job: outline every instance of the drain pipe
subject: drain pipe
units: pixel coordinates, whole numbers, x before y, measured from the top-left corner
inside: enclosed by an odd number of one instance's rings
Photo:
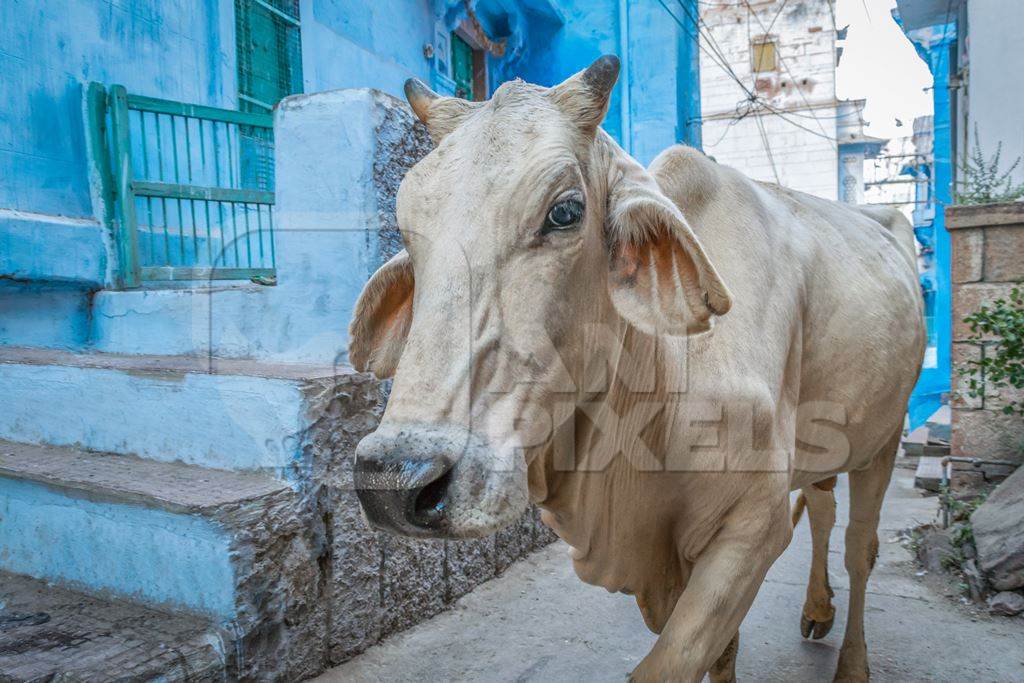
[[[620,108],[620,128],[622,132],[622,146],[628,154],[632,154],[632,137],[630,111],[630,68],[629,45],[629,0],[619,0],[618,10],[619,18],[619,56],[621,65],[620,80],[621,87]]]
[[[941,469],[940,490],[944,492],[941,499],[942,515],[942,525],[944,529],[949,528],[950,516],[950,497],[949,486],[951,478],[953,462],[967,463],[978,469],[985,464],[1001,466],[1017,467],[1019,463],[1002,460],[983,459],[957,456],[944,456],[941,461]]]

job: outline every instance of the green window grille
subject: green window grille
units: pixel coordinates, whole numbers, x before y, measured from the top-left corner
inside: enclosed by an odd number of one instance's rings
[[[90,144],[105,203],[105,220],[111,228],[117,251],[116,285],[123,288],[136,287],[147,281],[178,281],[251,279],[269,285],[276,280],[272,189],[255,186],[243,173],[247,153],[251,163],[269,168],[269,181],[273,179],[273,123],[271,113],[237,111],[129,94],[123,86],[91,83],[88,89]]]
[[[455,96],[470,100],[474,99],[473,85],[474,81],[473,58],[473,48],[457,34],[451,33],[451,50],[452,78],[455,84]]]
[[[302,91],[301,49],[299,11],[299,0],[235,0],[237,68],[240,106],[241,111],[256,113],[270,113],[274,105],[284,97]],[[242,127],[239,131],[239,163],[241,177],[248,186],[267,191],[274,190],[272,146],[273,142],[266,128]]]
[[[240,107],[243,111],[270,112],[273,106],[282,98],[302,91],[301,47],[299,13],[299,0],[235,0],[237,65]]]

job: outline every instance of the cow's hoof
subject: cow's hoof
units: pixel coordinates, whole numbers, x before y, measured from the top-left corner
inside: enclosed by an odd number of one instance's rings
[[[811,638],[817,640],[826,636],[830,631],[834,622],[834,614],[826,620],[820,621],[813,620],[804,615],[801,615],[801,633],[804,638]]]

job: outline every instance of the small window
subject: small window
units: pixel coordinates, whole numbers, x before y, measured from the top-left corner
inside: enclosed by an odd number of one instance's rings
[[[778,67],[776,45],[775,41],[765,40],[757,41],[751,43],[752,67],[755,73],[775,71]]]
[[[237,65],[240,108],[244,111],[269,112],[276,103],[286,96],[302,92],[302,83],[299,0],[235,0]]]
[[[455,96],[473,101],[483,101],[487,96],[486,60],[484,51],[475,48],[461,36],[453,32],[451,36],[451,53],[452,79],[455,84]]]

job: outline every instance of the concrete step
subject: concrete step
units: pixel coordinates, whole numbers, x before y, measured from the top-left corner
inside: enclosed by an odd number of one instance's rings
[[[280,531],[293,524],[296,495],[287,484],[267,476],[148,461],[129,456],[95,453],[69,448],[0,442],[0,569],[93,591],[113,594],[146,604],[193,612],[230,623],[248,609],[244,583],[260,570],[252,560],[273,539],[266,537],[272,528]]]
[[[349,383],[358,376],[348,367],[277,364],[246,360],[220,360],[182,356],[150,356],[71,352],[49,349],[0,347],[0,383],[4,388],[4,410],[0,411],[0,438],[27,443],[44,443],[132,455],[164,462],[176,461],[220,469],[261,470],[291,479],[301,478],[303,437],[311,424],[321,417],[333,398],[350,390]]]
[[[60,681],[70,683],[115,681],[163,681],[170,683],[227,680],[225,637],[206,619],[190,615],[166,613],[114,598],[104,598],[75,591],[23,576],[0,572],[0,680],[14,682]]]
[[[332,253],[350,253],[356,246],[348,243],[326,248],[323,244],[307,244],[306,249],[321,251],[315,259],[326,261],[313,267],[307,262],[282,271],[282,280],[277,286],[265,286],[244,281],[221,281],[191,284],[175,283],[175,287],[149,287],[133,290],[100,290],[91,298],[87,342],[89,350],[106,353],[214,356],[225,358],[254,358],[273,362],[330,363],[347,347],[347,327],[342,323],[351,317],[352,308],[368,272],[357,279],[333,274],[334,264],[326,263]],[[287,240],[293,245],[301,236],[292,234]],[[323,239],[324,232],[315,232],[316,240]]]

